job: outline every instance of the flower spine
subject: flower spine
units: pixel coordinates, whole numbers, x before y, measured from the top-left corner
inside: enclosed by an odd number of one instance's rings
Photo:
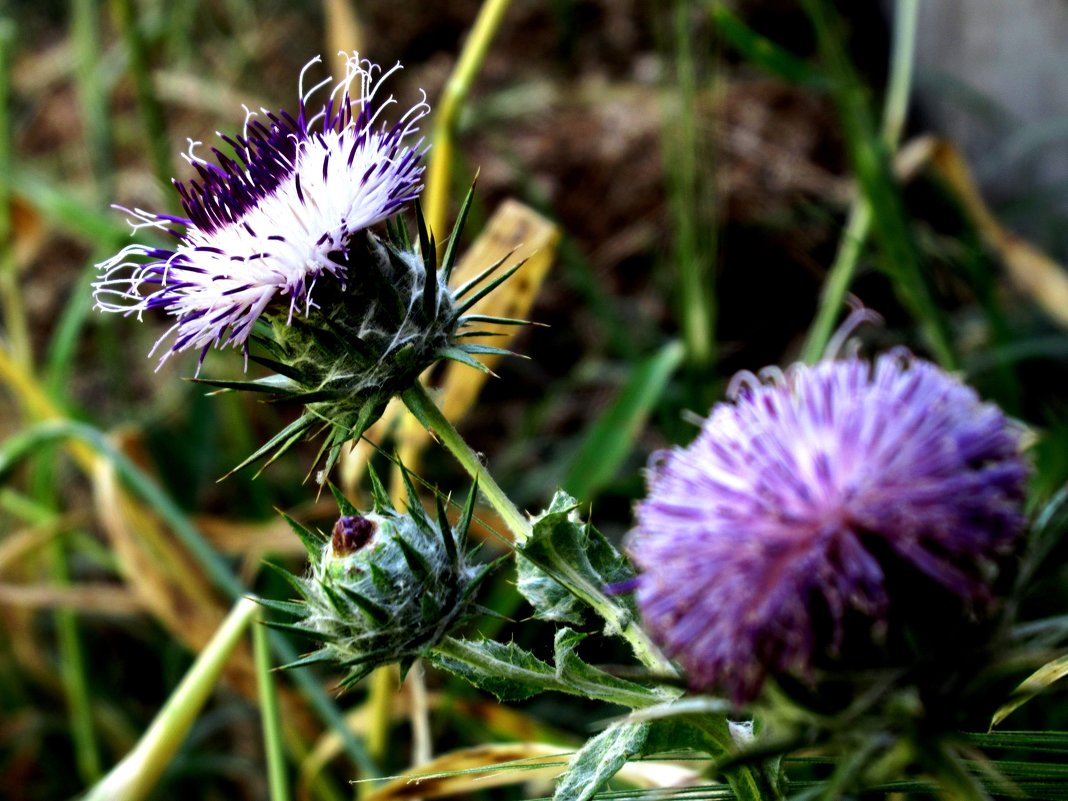
[[[341,514],[329,537],[285,517],[307,548],[312,563],[304,578],[281,571],[302,598],[298,603],[263,600],[263,605],[297,617],[295,624],[273,623],[275,627],[296,631],[322,644],[320,648],[287,667],[319,662],[335,663],[347,671],[340,687],[349,688],[379,665],[400,663],[403,669],[424,654],[464,620],[473,607],[474,592],[493,566],[473,564],[465,548],[476,492],[473,488],[456,527],[450,525],[439,498],[435,521],[425,514],[405,471],[409,508],[405,514],[394,509],[375,474],[371,473],[375,510],[363,515],[335,490]]]

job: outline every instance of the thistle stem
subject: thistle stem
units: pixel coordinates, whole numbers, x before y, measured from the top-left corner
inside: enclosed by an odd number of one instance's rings
[[[480,490],[514,535],[517,545],[526,542],[532,534],[531,522],[513,503],[490,475],[475,452],[471,449],[429,396],[419,382],[399,395],[409,410],[457,459],[468,473],[477,483]],[[621,620],[615,604],[599,590],[587,589],[581,598],[588,603],[605,619],[616,623],[621,636],[629,643],[637,659],[649,669],[674,675],[676,670],[663,656],[634,620]]]
[[[810,330],[802,354],[803,362],[814,363],[822,357],[833,332],[836,320],[841,311],[874,219],[872,202],[865,193],[861,193],[853,205],[833,263],[821,294],[817,317]],[[894,36],[889,79],[884,104],[881,134],[886,148],[891,155],[897,148],[906,117],[911,86],[919,4],[919,0],[901,0],[895,6]]]
[[[459,116],[473,82],[484,60],[490,44],[510,4],[510,0],[485,0],[481,8],[458,61],[448,80],[437,108],[433,136],[434,147],[428,169],[425,208],[428,225],[431,231],[438,235],[445,230],[445,220],[448,201],[454,141]]]
[[[499,514],[508,528],[513,534],[517,543],[523,543],[531,536],[532,528],[529,519],[515,505],[499,486],[480,461],[478,454],[470,448],[452,424],[444,415],[422,385],[416,382],[413,386],[401,393],[400,397],[410,411],[453,455],[472,478],[493,509]]]

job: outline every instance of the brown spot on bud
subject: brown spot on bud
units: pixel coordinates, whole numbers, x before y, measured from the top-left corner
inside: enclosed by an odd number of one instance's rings
[[[376,524],[367,518],[359,516],[341,516],[333,528],[331,542],[332,553],[336,556],[345,556],[355,552],[366,546],[372,539],[376,530]]]

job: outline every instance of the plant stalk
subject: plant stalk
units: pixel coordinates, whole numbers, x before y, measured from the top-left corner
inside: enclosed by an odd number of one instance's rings
[[[256,600],[244,598],[237,603],[132,751],[121,761],[88,793],[83,801],[140,801],[152,792],[213,689],[230,655],[248,626],[260,610]]]
[[[816,319],[811,327],[802,352],[802,361],[815,364],[822,357],[841,313],[861,255],[874,221],[872,202],[867,193],[862,192],[854,202],[833,263],[823,287]],[[898,147],[907,114],[912,79],[919,5],[919,0],[899,0],[895,4],[894,37],[891,56],[890,73],[884,102],[881,137],[887,152],[893,154]]]
[[[484,61],[490,45],[510,4],[510,0],[485,0],[454,69],[447,82],[435,113],[433,145],[426,181],[425,208],[426,218],[430,231],[439,236],[446,230],[446,222],[455,136],[459,116],[475,78]]]
[[[262,610],[259,610],[252,631],[254,656],[267,767],[269,792],[270,801],[289,801],[290,797],[286,767],[278,695],[272,671],[269,642],[266,628],[263,624]]]
[[[477,484],[478,488],[492,507],[500,516],[519,544],[523,543],[531,536],[532,528],[529,519],[520,511],[488,472],[477,454],[472,450],[430,397],[421,383],[416,382],[413,386],[401,393],[400,397],[412,414],[448,449]]]

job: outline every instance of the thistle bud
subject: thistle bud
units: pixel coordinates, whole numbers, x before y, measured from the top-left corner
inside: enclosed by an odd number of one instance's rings
[[[439,500],[437,520],[430,520],[419,504],[409,483],[409,511],[402,513],[393,508],[375,477],[374,511],[362,514],[335,490],[341,513],[329,537],[286,518],[307,547],[312,564],[304,578],[286,574],[301,595],[303,604],[265,601],[265,605],[300,617],[296,624],[273,624],[320,641],[322,647],[290,666],[322,661],[336,662],[348,671],[340,686],[348,688],[381,664],[400,663],[403,669],[437,643],[462,621],[471,608],[474,592],[491,567],[473,563],[464,547],[475,495],[473,490],[457,525],[451,527]]]

